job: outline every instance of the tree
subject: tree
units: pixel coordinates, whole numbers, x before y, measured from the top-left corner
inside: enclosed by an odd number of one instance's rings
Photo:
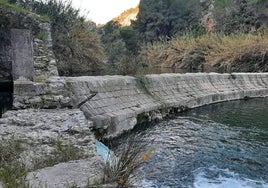
[[[128,27],[124,27],[120,29],[120,34],[122,38],[125,43],[125,45],[128,51],[132,52],[133,54],[137,54],[139,49],[138,37],[138,33],[133,29],[134,28],[130,26]]]
[[[199,27],[200,23],[199,20],[201,16],[201,4],[195,0],[141,0],[139,9],[140,9],[137,20],[134,24],[134,28],[138,30],[140,34],[140,37],[142,41],[150,42],[162,39],[163,38],[170,38],[176,34],[185,33],[185,31],[192,31]]]

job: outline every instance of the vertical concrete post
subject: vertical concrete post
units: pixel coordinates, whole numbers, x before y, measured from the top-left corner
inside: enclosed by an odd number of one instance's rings
[[[20,29],[11,29],[11,43],[13,55],[12,67],[13,79],[15,81],[19,79],[22,80],[26,80],[33,81],[34,73],[33,49],[33,42],[30,30]]]

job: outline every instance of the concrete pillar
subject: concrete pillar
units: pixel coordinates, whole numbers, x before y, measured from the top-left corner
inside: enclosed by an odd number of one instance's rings
[[[34,73],[33,49],[33,42],[30,30],[22,29],[11,29],[11,42],[13,57],[12,67],[13,79],[15,81],[19,79],[20,80],[24,80],[33,81]]]

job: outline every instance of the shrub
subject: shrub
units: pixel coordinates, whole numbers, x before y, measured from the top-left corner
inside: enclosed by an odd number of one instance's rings
[[[149,66],[157,66],[170,67],[189,68],[191,63],[198,62],[201,64],[215,67],[216,71],[224,72],[229,70],[225,67],[223,70],[217,69],[224,64],[232,70],[228,71],[264,71],[266,69],[262,69],[262,65],[255,67],[255,69],[249,68],[254,65],[264,64],[267,60],[267,55],[268,35],[267,29],[260,33],[256,34],[248,34],[230,35],[230,36],[222,34],[208,34],[196,38],[187,35],[173,38],[169,41],[156,42],[156,43],[144,45],[141,52],[142,57]],[[245,66],[247,70],[241,68],[243,64],[250,64]],[[242,64],[238,67],[235,66],[239,63]],[[192,60],[187,62],[187,59]]]
[[[148,143],[144,142],[143,143],[139,142],[136,138],[131,138],[133,139],[130,139],[118,149],[117,157],[110,157],[106,162],[104,169],[104,183],[112,183],[116,182],[117,183],[119,187],[124,186],[128,183],[129,183],[129,179],[132,174],[133,176],[133,172],[139,168],[142,164],[147,162],[150,161],[152,156],[153,156],[154,151],[152,150],[145,152]]]

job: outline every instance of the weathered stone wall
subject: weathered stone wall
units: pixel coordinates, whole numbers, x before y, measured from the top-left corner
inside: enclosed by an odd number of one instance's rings
[[[15,109],[38,108],[48,109],[63,108],[67,108],[72,107],[71,100],[69,96],[68,90],[66,88],[66,80],[59,77],[51,77],[44,82],[39,82],[21,81],[19,80],[14,82],[14,87],[13,108]]]
[[[52,76],[58,76],[58,72],[55,58],[52,47],[52,41],[50,28],[50,24],[46,23],[40,23],[39,26],[41,29],[39,35],[34,37],[33,41],[34,53],[33,51],[34,65],[34,80],[38,82],[39,81],[43,81]]]
[[[224,74],[208,73],[190,73],[188,74],[172,74],[154,75],[146,76],[145,80],[145,84],[149,92],[158,97],[165,105],[165,107],[177,107],[184,106],[190,108],[201,106],[212,103],[232,100],[241,99],[248,97],[261,97],[268,96],[268,74],[266,73],[261,74],[255,73],[244,73]]]
[[[148,93],[146,91],[143,84],[139,82],[139,80],[133,77],[127,76],[97,76],[95,77],[77,77],[65,78],[69,89],[71,92],[71,97],[74,105],[79,106],[86,116],[93,120],[95,128],[105,129],[109,135],[113,137],[122,132],[133,128],[137,123],[137,115],[162,108],[161,102],[155,99]]]
[[[31,34],[31,38],[28,46],[33,46],[32,51],[30,50],[24,51],[28,53],[26,54],[31,54],[28,59],[33,58],[34,62],[34,70],[28,72],[31,72],[33,79],[29,80],[39,81],[43,81],[52,76],[58,76],[58,72],[55,59],[52,48],[52,42],[50,30],[50,24],[41,22],[37,19],[32,14],[28,14],[20,12],[0,6],[0,64],[0,81],[4,79],[7,80],[13,80],[12,69],[12,63],[18,54],[18,53],[12,54],[11,41],[11,29],[19,29],[28,30]],[[13,41],[18,43],[14,45],[23,45],[24,43],[19,43],[18,39]],[[23,51],[27,49],[22,47],[21,47],[17,47]],[[19,70],[17,70],[15,76],[16,77]],[[26,38],[21,36],[24,40]],[[26,53],[22,53],[23,56]],[[18,59],[22,59],[19,56]],[[21,67],[17,68],[21,70]],[[28,68],[24,70],[29,70]]]
[[[85,77],[55,77],[50,79],[44,83],[30,83],[29,85],[15,82],[15,90],[14,107],[19,108],[26,108],[30,107],[43,108],[80,108],[85,114],[89,118],[94,122],[94,128],[104,130],[104,137],[114,137],[126,131],[131,129],[138,123],[145,121],[149,121],[160,120],[167,115],[181,110],[218,102],[240,99],[251,97],[263,97],[268,96],[268,73],[238,73],[228,74],[206,73],[189,73],[185,74],[173,74],[147,75],[140,79],[128,76],[107,76]]]

